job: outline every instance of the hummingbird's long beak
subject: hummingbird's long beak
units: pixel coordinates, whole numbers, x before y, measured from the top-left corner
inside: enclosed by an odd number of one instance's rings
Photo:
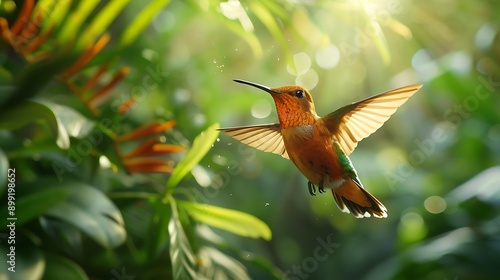
[[[258,84],[251,82],[243,80],[236,79],[233,81],[240,83],[252,86],[267,92],[273,94],[280,94],[280,92],[275,91],[270,88],[269,87]]]

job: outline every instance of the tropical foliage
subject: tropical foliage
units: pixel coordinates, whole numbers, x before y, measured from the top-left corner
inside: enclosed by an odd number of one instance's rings
[[[500,6],[494,1],[401,1],[260,1],[95,1],[13,0],[0,2],[0,30],[2,38],[0,64],[0,216],[8,225],[15,220],[15,230],[5,226],[0,229],[0,279],[290,279],[494,279],[499,275],[500,193],[500,52],[499,35]],[[217,127],[276,122],[272,99],[262,93],[231,82],[236,77],[271,86],[298,83],[311,90],[319,114],[326,114],[341,106],[385,90],[418,82],[425,85],[376,133],[359,144],[351,158],[365,186],[389,208],[389,218],[359,220],[338,211],[330,195],[308,196],[306,179],[289,162],[276,155],[256,151],[217,133]],[[15,245],[15,273],[8,271],[11,247]],[[16,244],[9,243],[13,231]]]

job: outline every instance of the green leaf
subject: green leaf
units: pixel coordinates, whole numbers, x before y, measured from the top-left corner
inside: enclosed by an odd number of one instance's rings
[[[83,269],[71,260],[65,257],[51,253],[45,251],[46,265],[44,274],[42,279],[65,279],[84,280],[89,279],[86,275]]]
[[[37,102],[45,105],[51,109],[53,113],[57,116],[60,123],[64,128],[67,132],[69,136],[77,138],[82,138],[88,135],[93,128],[95,127],[95,123],[91,121],[77,111],[70,107],[54,103],[44,100],[37,100]]]
[[[278,17],[280,20],[285,21],[285,23],[290,19],[290,15],[284,7],[285,6],[280,5],[280,3],[274,1],[270,1],[262,0],[264,1],[259,1],[260,6],[261,5],[271,13],[272,13],[274,17]]]
[[[20,226],[21,225],[39,216],[44,214],[51,208],[62,202],[68,196],[68,192],[66,188],[59,187],[57,188],[45,188],[30,194],[17,197],[16,195],[16,209],[15,213],[17,218],[16,225]],[[2,213],[8,213],[8,205],[6,204],[1,208]]]
[[[385,65],[389,65],[391,61],[391,52],[390,54],[388,43],[383,33],[377,34],[374,38],[375,44],[375,45]]]
[[[245,267],[242,263],[218,250],[215,248],[207,246],[204,246],[199,249],[199,258],[202,263],[209,263],[212,265],[204,267],[202,271],[203,273],[208,279],[213,278],[213,275],[225,275],[229,279],[237,279],[242,280],[251,279]]]
[[[39,14],[43,15],[44,19],[41,23],[42,25],[42,31],[46,31],[49,28],[53,26],[58,26],[63,20],[67,14],[71,6],[72,1],[58,1],[58,2],[51,0],[41,0],[38,1],[33,14]]]
[[[178,201],[179,207],[183,209],[194,219],[202,223],[228,231],[238,235],[253,238],[258,238],[262,237],[266,240],[270,240],[272,235],[269,227],[261,220],[249,214],[238,211],[205,204],[201,204],[193,202],[183,201]]]
[[[152,219],[151,226],[149,230],[150,234],[149,238],[146,239],[148,251],[148,256],[151,261],[157,258],[164,250],[165,246],[167,242],[168,234],[168,226],[170,222],[171,216],[171,206],[167,202],[163,202],[159,200],[155,200],[153,204],[154,209]]]
[[[83,35],[79,36],[79,40],[76,47],[78,51],[82,49],[90,42],[95,42],[96,38],[103,34],[108,27],[111,23],[118,15],[124,8],[130,0],[122,0],[120,1],[109,1],[105,7],[101,10],[99,12],[93,20],[85,31],[83,31]]]
[[[64,25],[63,25],[58,37],[60,41],[67,42],[74,39],[79,33],[80,28],[82,24],[88,16],[95,8],[100,1],[96,0],[88,0],[86,1],[81,1],[77,9],[70,14]]]
[[[282,279],[284,273],[274,266],[271,261],[262,256],[252,254],[252,256],[248,257],[248,251],[242,250],[242,248],[234,245],[229,242],[222,236],[214,231],[208,226],[204,224],[199,224],[196,228],[197,235],[210,243],[216,245],[218,249],[228,253],[232,256],[239,256],[239,259],[258,269],[264,274],[263,278],[268,279],[278,280]],[[203,260],[203,256],[200,252],[198,257]],[[235,279],[241,279],[238,277],[232,277]]]
[[[128,45],[136,39],[153,19],[154,16],[163,8],[170,3],[170,0],[157,0],[152,2],[141,11],[136,17],[128,26],[123,33],[119,43],[119,47],[122,48]]]
[[[375,22],[376,26],[376,27],[380,28],[379,32],[376,32],[376,33],[372,38],[374,41],[376,48],[378,51],[381,57],[384,64],[385,65],[389,65],[391,61],[391,56],[386,38],[382,28],[378,23],[379,22]],[[366,18],[367,24],[372,20],[371,17],[371,12],[367,12],[365,9],[366,14]]]
[[[11,130],[18,129],[30,123],[43,121],[47,124],[51,132],[57,138],[56,142],[59,147],[63,149],[69,148],[70,143],[69,136],[59,116],[46,104],[44,102],[32,100],[28,100],[0,115],[0,129]]]
[[[196,261],[196,259],[185,233],[179,218],[177,207],[174,199],[170,199],[170,203],[172,212],[168,226],[168,231],[170,239],[170,247],[169,249],[172,267],[173,279],[197,279],[194,268]]]
[[[68,199],[47,211],[46,215],[57,218],[78,228],[105,248],[112,248],[122,244],[125,240],[126,234],[123,219],[121,214],[117,207],[100,191],[88,185],[78,182],[65,182],[61,184],[55,183],[53,184],[63,186],[68,190]]]
[[[251,9],[259,19],[266,27],[281,47],[284,53],[286,60],[290,62],[292,61],[292,55],[288,46],[288,42],[287,42],[285,37],[283,31],[278,24],[278,23],[268,9],[260,3],[254,2],[250,2]]]
[[[222,21],[225,26],[246,41],[252,50],[254,56],[258,58],[262,57],[263,53],[262,47],[260,42],[257,36],[254,32],[248,32],[243,28],[239,22],[232,21],[228,19],[225,16],[221,15],[217,18]]]
[[[214,142],[219,134],[218,127],[219,129],[219,124],[215,123],[204,131],[199,135],[195,139],[191,148],[188,152],[184,158],[176,167],[172,173],[166,185],[166,191],[173,189],[192,168],[202,159],[211,147]],[[165,198],[167,194],[165,191],[164,198]]]

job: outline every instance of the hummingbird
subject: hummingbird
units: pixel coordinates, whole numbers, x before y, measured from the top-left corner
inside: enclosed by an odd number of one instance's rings
[[[251,82],[237,79],[236,82],[255,87],[270,94],[274,100],[279,122],[270,124],[244,126],[218,129],[235,139],[256,149],[281,155],[284,159],[289,159],[308,180],[308,190],[311,195],[316,195],[316,186],[320,194],[330,190],[339,209],[343,212],[352,214],[357,218],[370,217],[387,218],[387,210],[384,205],[364,188],[351,161],[348,157],[356,147],[358,142],[372,134],[382,126],[396,110],[421,88],[422,84],[411,85],[388,91],[342,107],[322,117],[317,116],[312,96],[304,87],[297,85],[288,85],[272,88]]]

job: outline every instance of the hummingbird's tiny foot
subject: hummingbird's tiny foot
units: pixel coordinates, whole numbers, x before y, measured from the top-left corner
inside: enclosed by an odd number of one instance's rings
[[[312,184],[309,180],[308,182],[308,189],[311,196],[315,196],[316,190],[314,184]]]
[[[323,179],[319,182],[318,189],[320,193],[324,193],[326,192],[323,187],[323,181],[324,183]]]

